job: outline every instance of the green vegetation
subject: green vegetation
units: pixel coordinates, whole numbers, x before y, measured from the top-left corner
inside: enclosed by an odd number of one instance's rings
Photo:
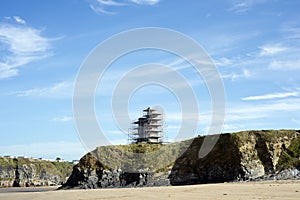
[[[167,144],[147,144],[143,143],[137,144],[102,146],[97,148],[92,152],[87,154],[82,158],[77,166],[82,169],[88,168],[97,170],[106,169],[113,170],[118,169],[127,170],[125,169],[155,172],[165,172],[169,167],[173,166],[177,159],[188,149],[189,155],[189,161],[184,159],[180,162],[189,162],[189,164],[195,164],[199,158],[198,157],[199,149],[205,137],[195,137],[197,138],[179,142]],[[278,142],[279,137],[281,141],[287,141],[295,138],[287,148],[284,147],[277,165],[277,169],[286,169],[300,165],[300,136],[299,132],[292,130],[266,130],[258,131],[252,130],[229,134],[222,134],[217,143],[212,153],[220,148],[223,153],[235,146],[240,147],[246,143],[253,143],[253,140],[259,140],[269,142]],[[57,158],[56,161],[48,161],[36,159],[20,158],[6,158],[0,157],[0,167],[4,168],[9,167],[14,168],[18,165],[34,166],[37,172],[47,171],[49,173],[57,174],[62,177],[69,177],[73,168],[73,164],[68,162],[59,162],[61,158]],[[254,159],[259,159],[255,157]]]
[[[293,140],[288,148],[284,148],[277,165],[277,168],[283,170],[281,169],[286,169],[295,167],[300,166],[300,136],[299,136]]]
[[[6,168],[10,167],[14,169],[16,168],[16,165],[21,166],[25,166],[23,165],[35,167],[34,168],[38,171],[36,172],[41,172],[45,171],[49,173],[56,174],[63,178],[66,177],[70,176],[71,173],[73,168],[73,164],[69,162],[65,162],[49,161],[36,159],[22,158],[8,158],[0,157],[0,167],[2,168]]]
[[[299,161],[300,154],[299,150],[300,146],[300,138],[299,131],[293,130],[250,130],[248,131],[243,131],[232,134],[232,138],[237,146],[240,147],[246,143],[252,143],[256,144],[256,140],[260,140],[261,142],[272,143],[277,143],[281,141],[282,143],[285,141],[292,140],[290,146],[286,149],[283,144],[283,152],[278,151],[277,157],[278,155],[280,158],[277,164],[276,169],[280,171],[280,170],[295,167],[300,164]],[[255,155],[257,154],[250,154],[252,155],[251,159],[259,159]]]
[[[69,177],[71,175],[73,168],[74,165],[72,163],[68,162],[58,162],[54,161],[56,162],[51,162],[59,173],[61,177]]]
[[[96,157],[90,153],[87,153],[86,155],[81,158],[79,163],[75,166],[81,168],[83,170],[87,168],[89,168],[95,170],[104,169],[103,165],[102,164],[97,158],[96,160]]]
[[[241,145],[246,142],[251,142],[251,136],[260,135],[261,139],[265,141],[271,142],[275,142],[278,141],[278,138],[282,138],[287,137],[289,138],[294,135],[294,137],[297,133],[297,131],[293,130],[250,130],[248,131],[244,131],[233,133],[231,135],[235,142],[239,145]]]
[[[152,144],[141,143],[137,144],[124,145],[120,145],[114,146],[114,147],[122,149],[127,152],[138,153],[147,153],[159,150],[160,149],[165,145],[161,144]]]
[[[14,179],[12,178],[1,178],[0,176],[0,181],[12,181]]]
[[[79,166],[82,168],[88,166],[93,169],[98,168],[111,169],[109,170],[120,169],[128,169],[157,172],[164,171],[168,168],[173,165],[177,158],[189,147],[189,157],[193,157],[191,162],[196,162],[200,146],[203,141],[204,137],[197,137],[193,139],[175,143],[165,144],[148,144],[142,143],[136,144],[103,146],[99,147],[90,154],[86,155],[80,162]],[[237,133],[227,134],[221,134],[214,149],[227,149],[232,147],[229,145],[240,147],[246,143],[251,143],[255,144],[257,141],[269,143],[290,140],[298,136],[298,132],[294,130],[252,130],[248,131],[242,131]],[[279,166],[294,166],[299,160],[300,155],[299,150],[300,141],[295,140],[291,146],[282,154]],[[259,159],[258,156],[252,159]]]
[[[172,165],[178,156],[180,156],[189,145],[193,141],[191,140],[186,141],[168,144],[144,144],[146,143],[124,145],[106,146],[99,147],[90,154],[85,155],[77,166],[83,168],[87,166],[94,169],[101,168],[113,170],[116,169],[132,169],[136,170],[157,171],[163,171],[167,167]]]
[[[0,167],[1,167],[15,166],[15,164],[13,160],[14,159],[8,158],[6,158],[0,157]]]

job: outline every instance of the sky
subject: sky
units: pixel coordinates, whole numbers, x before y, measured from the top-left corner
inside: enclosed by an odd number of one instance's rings
[[[78,133],[73,115],[72,99],[75,80],[83,62],[97,45],[114,35],[131,29],[147,27],[157,27],[175,30],[195,40],[211,58],[217,68],[224,85],[226,97],[226,111],[223,132],[230,132],[254,129],[299,129],[300,123],[300,12],[300,1],[288,0],[240,0],[208,1],[188,0],[69,0],[27,1],[3,0],[0,3],[0,125],[1,134],[0,147],[0,155],[13,155],[53,159],[60,157],[69,160],[78,159],[88,151],[81,142],[82,133]],[[123,75],[137,66],[149,63],[159,63],[176,69],[190,84],[196,94],[200,118],[196,134],[205,135],[210,125],[211,113],[211,98],[204,80],[196,73],[191,65],[177,56],[163,51],[147,49],[130,53],[113,62],[99,82],[95,97],[95,114],[104,134],[112,144],[127,144],[127,131],[119,129],[114,120],[111,105],[114,88]],[[173,141],[181,125],[180,104],[176,95],[160,85],[153,84],[141,87],[134,91],[128,101],[128,109],[131,120],[139,118],[142,109],[154,105],[163,106],[165,117],[165,140]],[[169,81],[174,81],[171,76],[161,76]],[[120,99],[125,97],[121,94],[115,96]],[[140,78],[148,75],[143,73]],[[178,82],[178,88],[183,86]]]

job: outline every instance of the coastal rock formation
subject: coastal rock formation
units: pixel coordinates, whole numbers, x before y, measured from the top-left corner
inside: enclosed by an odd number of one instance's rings
[[[86,154],[74,168],[72,174],[66,183],[61,187],[65,189],[72,188],[86,188],[127,187],[160,186],[161,185],[181,185],[241,181],[277,179],[300,179],[300,131],[288,130],[272,130],[264,131],[246,131],[229,134],[221,134],[216,144],[207,156],[199,159],[199,151],[205,137],[197,137],[192,140],[169,144],[137,144],[101,147],[90,153]],[[135,156],[129,153],[147,153],[147,156]],[[186,149],[183,154],[178,154],[178,149]],[[169,160],[175,159],[173,163],[165,162]]]
[[[171,169],[169,169],[169,172],[151,173],[146,171],[136,172],[128,172],[121,169],[113,169],[115,170],[105,168],[101,162],[93,155],[93,154],[89,153],[84,156],[76,166],[74,166],[72,174],[67,181],[61,188],[65,189],[74,188],[87,189],[104,188],[127,187],[159,186],[169,185],[168,177]]]
[[[71,175],[73,164],[66,162],[54,162],[36,159],[20,158],[0,158],[0,187],[20,187],[43,186],[49,186],[60,185],[66,182],[67,178]]]
[[[181,157],[177,159],[173,167],[170,179],[172,185],[207,183],[214,183],[234,181],[241,181],[267,179],[287,179],[300,177],[299,169],[300,165],[300,136],[299,131],[286,130],[276,131],[247,131],[230,134],[222,134],[212,151],[205,157],[201,159],[197,159],[197,152],[203,141],[203,138],[195,138],[188,150]]]

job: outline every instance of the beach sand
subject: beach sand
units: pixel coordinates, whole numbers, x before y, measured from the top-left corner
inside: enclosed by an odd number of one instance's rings
[[[174,199],[178,200],[185,199],[226,199],[230,200],[247,199],[272,199],[285,200],[289,199],[298,200],[300,199],[300,181],[266,181],[262,182],[234,183],[210,184],[183,186],[155,187],[141,188],[128,188],[106,189],[84,190],[69,190],[49,191],[35,192],[20,190],[21,191],[16,190],[12,192],[4,192],[4,188],[0,194],[0,199],[10,199],[19,200],[23,199],[38,200],[58,199],[73,200],[94,200],[107,199],[111,200],[116,199],[120,200],[123,199],[145,200],[150,199]]]

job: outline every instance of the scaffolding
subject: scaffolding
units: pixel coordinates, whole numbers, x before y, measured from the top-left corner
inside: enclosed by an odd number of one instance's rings
[[[132,124],[131,133],[129,133],[131,141],[134,143],[154,143],[152,144],[162,143],[163,121],[163,115],[156,110],[152,108],[148,107],[148,108],[143,110],[143,116],[139,118],[135,121]]]

